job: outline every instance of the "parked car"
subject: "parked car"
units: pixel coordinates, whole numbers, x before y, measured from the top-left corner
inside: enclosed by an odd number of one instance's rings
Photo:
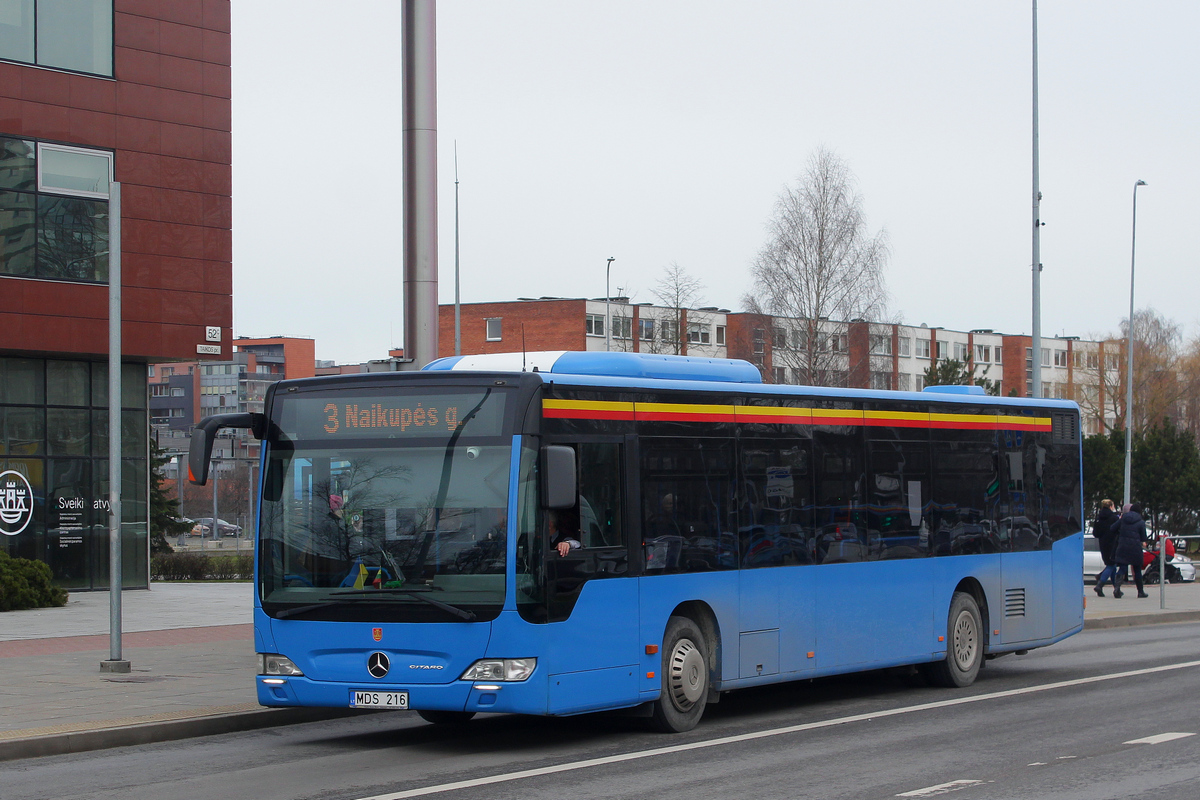
[[[221,537],[240,537],[242,532],[242,527],[218,518],[218,530]],[[207,536],[211,535],[212,527],[212,518],[200,518],[195,520],[191,534],[197,536]]]
[[[1090,535],[1085,537],[1084,542],[1083,577],[1085,581],[1094,583],[1098,574],[1103,570],[1104,566],[1099,549],[1099,541]],[[1168,562],[1179,570],[1182,582],[1193,582],[1197,579],[1195,566],[1190,557],[1178,553]]]

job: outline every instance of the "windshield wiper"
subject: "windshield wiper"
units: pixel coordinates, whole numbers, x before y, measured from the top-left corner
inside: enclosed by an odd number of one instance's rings
[[[475,621],[477,618],[474,612],[468,611],[426,596],[423,594],[436,589],[441,591],[440,587],[425,587],[420,589],[414,588],[391,588],[351,590],[331,593],[331,596],[343,596],[348,595],[356,598],[367,599],[372,595],[385,594],[403,594],[420,600],[466,621]]]

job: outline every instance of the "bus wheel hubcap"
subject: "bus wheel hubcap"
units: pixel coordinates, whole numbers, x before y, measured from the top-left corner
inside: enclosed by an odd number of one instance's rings
[[[974,619],[968,611],[962,611],[955,622],[953,637],[954,657],[959,670],[968,671],[975,661],[977,643],[977,633]]]
[[[680,711],[687,711],[699,700],[706,689],[705,682],[705,665],[700,651],[690,639],[682,639],[676,643],[670,659],[669,687],[673,703]]]

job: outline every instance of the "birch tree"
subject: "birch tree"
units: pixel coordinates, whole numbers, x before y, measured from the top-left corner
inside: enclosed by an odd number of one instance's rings
[[[773,350],[774,365],[790,367],[798,382],[814,385],[833,385],[843,380],[850,367],[846,350],[837,346],[843,322],[859,319],[878,322],[887,320],[887,295],[883,274],[890,252],[885,231],[870,234],[863,211],[863,204],[848,166],[834,153],[821,147],[811,156],[805,172],[794,186],[784,188],[768,226],[768,239],[751,267],[752,289],[742,300],[751,312],[773,316],[792,327],[786,346]]]

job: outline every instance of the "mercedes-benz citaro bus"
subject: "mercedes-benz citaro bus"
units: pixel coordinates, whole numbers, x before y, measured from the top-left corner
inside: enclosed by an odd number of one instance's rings
[[[195,428],[189,466],[193,483],[205,482],[214,437],[220,428],[250,428],[263,444],[254,598],[258,698],[262,705],[413,709],[432,722],[461,722],[480,712],[562,715],[627,708],[667,731],[686,731],[728,690],[840,673],[913,665],[936,685],[971,685],[985,660],[1048,645],[1083,629],[1080,425],[1077,405],[1068,401],[985,396],[975,387],[931,387],[920,393],[771,385],[746,361],[628,353],[551,352],[443,358],[420,370],[279,381],[267,393],[264,413],[209,416]]]

